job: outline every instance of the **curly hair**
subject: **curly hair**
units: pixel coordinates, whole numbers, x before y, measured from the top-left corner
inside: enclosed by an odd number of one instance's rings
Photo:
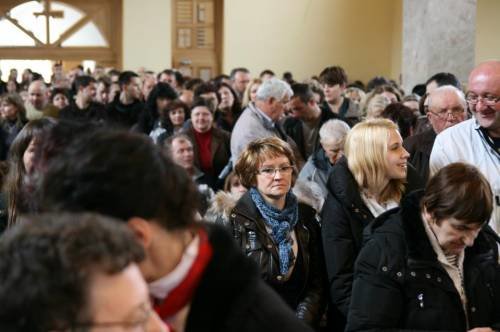
[[[131,264],[144,260],[144,251],[127,227],[113,219],[91,214],[48,214],[22,218],[21,222],[3,235],[0,241],[0,295],[2,301],[2,310],[0,310],[0,330],[5,331],[31,331],[72,330],[73,325],[79,322],[91,320],[91,309],[89,305],[89,289],[92,278],[97,272],[112,275],[122,271]]]

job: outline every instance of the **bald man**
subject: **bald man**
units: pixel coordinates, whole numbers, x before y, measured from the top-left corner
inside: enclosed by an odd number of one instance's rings
[[[28,100],[25,105],[26,109],[26,115],[28,120],[32,120],[37,119],[44,117],[53,117],[57,118],[59,110],[56,107],[49,103],[49,95],[48,90],[44,82],[40,80],[35,80],[29,85],[28,92]]]
[[[495,60],[482,63],[472,70],[468,82],[468,91],[466,95],[466,99],[470,109],[475,117],[445,130],[437,136],[430,158],[430,169],[432,175],[441,168],[453,162],[466,162],[477,166],[487,178],[492,188],[494,197],[494,210],[489,224],[496,232],[500,234],[500,61]]]

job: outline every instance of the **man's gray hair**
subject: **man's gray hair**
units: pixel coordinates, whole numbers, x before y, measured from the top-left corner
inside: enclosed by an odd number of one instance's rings
[[[283,99],[286,95],[291,98],[293,96],[293,92],[289,84],[282,80],[275,78],[270,78],[272,79],[265,80],[259,87],[256,94],[256,99],[258,100],[265,101],[271,98],[273,98],[279,101]]]
[[[319,131],[320,141],[324,143],[329,142],[333,142],[338,143],[344,141],[347,135],[350,130],[350,127],[344,121],[336,119],[332,119],[325,122],[321,127]]]
[[[433,105],[432,104],[432,99],[438,95],[439,95],[446,92],[454,92],[457,96],[465,111],[466,109],[467,111],[467,105],[463,91],[451,85],[446,85],[439,87],[430,93],[427,99],[427,105],[430,109]]]

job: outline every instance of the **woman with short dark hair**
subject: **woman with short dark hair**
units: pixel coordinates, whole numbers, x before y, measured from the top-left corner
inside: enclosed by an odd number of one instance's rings
[[[296,311],[296,316],[314,326],[318,323],[323,313],[326,302],[325,293],[325,273],[321,245],[319,226],[315,218],[316,212],[309,206],[299,202],[296,196],[292,193],[291,188],[297,177],[297,170],[293,152],[287,143],[275,137],[270,137],[252,141],[242,153],[235,166],[235,170],[243,185],[249,189],[237,203],[230,216],[230,226],[235,239],[247,256],[256,261],[259,266],[262,278],[271,285],[290,307]]]
[[[455,163],[442,168],[429,182],[425,191],[417,191],[404,198],[400,208],[389,212],[374,221],[367,229],[368,240],[359,255],[355,268],[355,275],[346,331],[375,330],[491,331],[500,329],[500,267],[498,261],[498,236],[487,225],[493,206],[491,188],[485,177],[473,166],[461,163]]]

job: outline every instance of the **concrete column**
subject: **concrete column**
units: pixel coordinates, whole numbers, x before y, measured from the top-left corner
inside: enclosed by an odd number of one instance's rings
[[[466,82],[469,73],[474,66],[475,38],[475,25],[477,0],[403,0],[403,44],[402,77],[403,88],[408,92],[418,83],[424,83],[432,75],[439,72],[450,72],[456,75],[461,82]]]

